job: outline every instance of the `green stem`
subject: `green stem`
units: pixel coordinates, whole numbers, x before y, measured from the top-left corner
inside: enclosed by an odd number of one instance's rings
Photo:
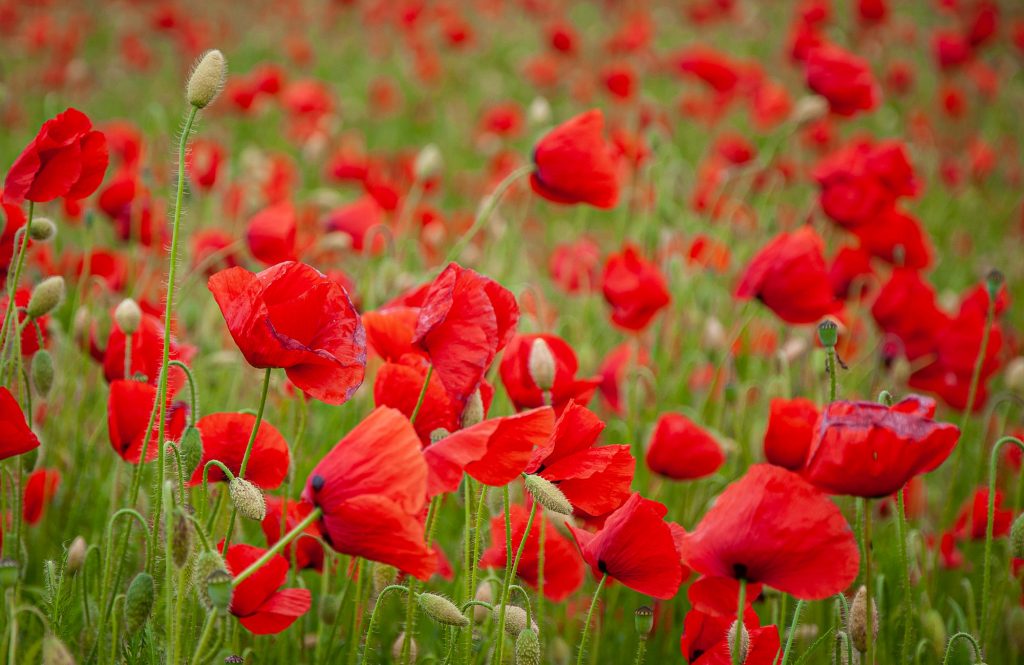
[[[266,368],[262,385],[260,398],[254,422],[239,469],[238,478],[244,478],[246,471],[263,417],[268,394],[272,368]],[[233,505],[224,541],[224,551],[226,551],[232,537],[237,514],[237,507]]]
[[[415,406],[410,418],[410,423],[414,424],[423,405],[433,371],[433,364],[429,365],[429,366]]]
[[[373,633],[377,618],[378,610],[383,603],[385,597],[389,591],[402,591],[409,595],[409,589],[401,585],[390,585],[381,590],[374,604],[367,627],[367,631],[364,641],[364,652],[363,661],[365,663],[372,648]]]
[[[197,644],[190,661],[192,663],[198,663],[202,662],[200,658],[210,637],[215,620],[218,612],[210,612],[207,615],[201,635],[200,639]]]
[[[178,360],[173,360],[169,362],[169,367],[174,366],[182,369],[186,376],[189,385],[191,410],[189,421],[193,426],[199,417],[198,406],[198,395],[193,374],[190,368],[184,363]]]
[[[865,564],[866,607],[865,618],[866,626],[865,638],[866,642],[865,665],[874,665],[874,628],[872,564],[872,509],[869,499],[863,499],[864,527],[863,536],[864,540]]]
[[[513,171],[500,182],[481,208],[471,227],[447,255],[444,262],[445,265],[458,259],[459,255],[485,225],[490,216],[496,208],[505,192],[521,177],[533,172],[534,168],[533,164],[527,164]]]
[[[912,636],[912,622],[913,612],[906,539],[907,529],[905,513],[905,488],[901,488],[897,495],[897,523],[898,547],[901,569],[901,582],[903,589],[903,610],[904,632],[900,652],[900,662],[907,662],[910,643]]]
[[[638,642],[637,649],[634,661],[634,665],[642,665],[644,661],[646,649],[647,641],[646,637],[641,637]]]
[[[827,371],[829,375],[830,383],[830,403],[836,401],[837,395],[836,357],[835,346],[826,346],[827,362]]]
[[[506,567],[499,597],[501,604],[499,608],[499,620],[497,628],[497,638],[495,663],[502,663],[505,639],[504,634],[508,593],[508,587],[511,582],[513,560],[510,556],[512,551],[510,507],[510,500],[509,485],[504,485],[503,490],[503,499],[506,547]]]
[[[7,288],[8,303],[3,323],[0,327],[0,347],[6,350],[8,341],[7,334],[11,319],[16,308],[15,297],[17,286],[20,280],[26,254],[29,234],[28,230],[33,220],[34,214],[34,202],[29,202],[26,224],[14,234],[17,239],[17,233],[21,232],[21,242],[15,262],[15,270],[12,278],[8,276]]]
[[[602,577],[593,595],[581,634],[578,650],[576,665],[582,665],[588,636],[589,629],[596,606],[600,595],[608,576],[606,572]]]
[[[987,640],[989,632],[990,595],[991,579],[991,561],[993,541],[995,503],[996,494],[995,487],[1000,451],[1005,444],[1014,444],[1024,453],[1024,442],[1014,436],[1004,436],[995,443],[990,454],[989,463],[988,498],[988,509],[985,536],[985,544],[983,564],[983,581],[981,597],[981,613],[982,621],[980,642],[983,648],[987,645]]]
[[[782,658],[781,665],[787,665],[793,650],[793,644],[796,632],[799,625],[802,610],[805,604],[804,600],[798,600],[794,610],[794,615],[790,626],[785,648]]]
[[[737,620],[730,652],[733,665],[740,665],[745,661],[745,656],[742,652],[743,634],[745,629],[744,622],[744,613],[746,601],[746,580],[740,577],[739,581],[737,616]]]
[[[321,517],[322,513],[320,508],[316,507],[310,513],[282,538],[272,546],[259,558],[233,579],[232,587],[236,587],[269,561],[295,539],[311,524]]]
[[[973,660],[976,661],[980,660],[982,651],[977,640],[971,634],[964,632],[958,632],[949,639],[942,663],[942,665],[948,665],[952,651],[958,640],[966,640],[971,646],[973,650]]]

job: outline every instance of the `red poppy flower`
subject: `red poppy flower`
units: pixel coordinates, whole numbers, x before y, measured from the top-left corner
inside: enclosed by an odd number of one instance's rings
[[[211,140],[198,138],[192,141],[186,160],[186,165],[191,179],[199,189],[208,190],[213,187],[216,182],[225,158],[225,149],[218,143]]]
[[[310,396],[331,404],[342,404],[350,398],[363,380],[366,353],[365,336],[360,319],[345,290],[339,285],[308,265],[286,261],[255,274],[238,267],[222,271],[210,278],[209,287],[219,306],[234,340],[250,365],[261,368],[283,367],[292,382]]]
[[[397,305],[363,313],[362,320],[368,344],[380,357],[387,361],[397,361],[406,354],[419,352],[412,341],[415,335],[416,324],[419,316],[419,307]]]
[[[744,660],[742,665],[775,665],[778,661],[781,645],[780,637],[776,625],[757,628],[747,627],[749,642]],[[731,626],[731,621],[724,636],[718,641],[714,647],[695,660],[691,661],[692,665],[732,665],[734,661],[731,654],[734,646],[730,644],[728,631]]]
[[[580,404],[570,401],[559,417],[547,442],[535,449],[525,469],[527,473],[539,475],[556,484],[573,506],[577,514],[594,517],[604,515],[621,506],[630,495],[630,487],[635,469],[635,461],[628,445],[595,446],[597,440],[606,425],[593,413]]]
[[[131,337],[132,350],[131,355],[131,376],[125,377],[124,372],[127,337],[115,322],[111,328],[103,358],[104,376],[108,382],[123,379],[129,379],[137,375],[143,375],[147,383],[157,386],[161,369],[164,340],[164,323],[159,317],[143,312],[139,328]],[[169,359],[188,363],[194,353],[194,347],[182,345],[172,338],[169,350]],[[185,383],[185,372],[175,366],[168,369],[168,395],[172,395]]]
[[[421,443],[408,419],[397,410],[386,407],[379,407],[348,433],[314,468],[307,481],[301,498],[324,511],[320,523],[326,541],[338,552],[391,565],[425,581],[436,571],[436,554],[426,546],[422,518],[427,495],[427,465],[421,453]]]
[[[188,485],[195,486],[202,483],[204,466],[211,460],[220,460],[235,476],[239,473],[241,465],[256,418],[250,413],[213,413],[199,419],[195,424],[202,434],[203,456]],[[290,453],[287,442],[278,430],[266,420],[261,420],[246,469],[245,479],[265,490],[277,489],[285,479],[290,465]],[[208,482],[226,481],[223,471],[212,465],[207,476]]]
[[[675,480],[689,480],[701,478],[710,475],[719,469],[725,460],[724,453],[715,438],[683,415],[676,413],[664,413],[657,421],[646,456],[646,464],[654,472]]]
[[[839,310],[842,305],[833,295],[823,254],[824,242],[812,227],[806,226],[793,233],[782,232],[757,253],[745,270],[734,295],[742,299],[756,297],[784,321],[791,323],[812,323]]]
[[[950,455],[959,438],[959,429],[954,425],[934,422],[935,400],[912,395],[891,407],[869,402],[835,402],[827,406],[818,422],[803,474],[808,480],[829,493],[875,498],[883,497],[898,491],[913,476],[934,470]]]
[[[25,200],[40,203],[63,197],[74,199],[85,198],[94,192],[101,182],[108,166],[108,156],[106,140],[102,132],[92,130],[92,124],[88,117],[76,109],[69,107],[66,111],[45,122],[36,136],[14,162],[7,174],[3,189],[3,203],[18,204]]]
[[[308,516],[313,509],[312,505],[303,501],[295,501],[273,496],[266,496],[266,516],[260,524],[267,541],[268,547],[276,544],[282,535],[289,532]],[[298,570],[310,568],[322,571],[324,560],[323,546],[315,538],[323,538],[319,522],[314,522],[305,528],[302,535],[284,547],[282,554],[288,562],[292,562],[292,551],[294,547],[294,564]]]
[[[536,193],[553,202],[566,204],[585,203],[600,208],[611,209],[618,203],[619,191],[617,171],[610,149],[603,136],[604,118],[601,110],[591,110],[577,116],[554,128],[537,143],[533,155],[535,169],[531,177],[531,186]]]
[[[567,538],[546,518],[543,510],[539,510],[525,543],[517,572],[518,576],[532,588],[538,588],[540,569],[540,530],[544,528],[544,596],[554,602],[562,601],[581,587],[583,580],[583,567],[572,542]],[[491,519],[491,546],[482,554],[479,565],[483,569],[506,567],[507,558],[504,516],[500,515]],[[513,559],[523,539],[529,512],[526,507],[517,504],[512,506],[510,512]]]
[[[489,419],[454,433],[427,447],[423,454],[429,467],[427,494],[431,497],[441,493],[456,491],[464,472],[483,484],[498,487],[508,484],[525,470],[535,446],[543,444],[551,435],[555,423],[551,407],[542,407],[511,416]]]
[[[269,207],[255,214],[247,223],[245,238],[250,251],[257,260],[268,266],[287,261],[294,261],[296,257],[296,248],[297,214],[291,203],[283,201]]]
[[[880,92],[869,67],[865,61],[834,45],[823,45],[810,51],[806,64],[805,74],[808,87],[825,98],[828,102],[833,113],[844,116],[851,116],[860,111],[869,111],[875,108],[879,102]]]
[[[952,532],[958,539],[984,540],[986,536],[988,517],[988,511],[989,493],[987,487],[978,487],[971,498],[967,500],[956,518]],[[998,538],[1008,535],[1014,516],[1014,511],[1009,508],[1004,508],[1004,496],[1002,490],[996,490],[995,507],[993,514],[993,537]]]
[[[933,287],[924,280],[917,270],[896,268],[880,290],[871,308],[871,315],[881,330],[893,336],[899,341],[903,354],[910,360],[915,360],[932,352],[936,333],[946,327],[949,317],[938,308]]]
[[[133,380],[118,379],[110,383],[107,412],[108,434],[111,445],[122,459],[133,464],[139,463],[146,437],[146,428],[150,423],[150,418],[157,396],[157,387],[151,384]],[[187,408],[183,403],[172,405],[168,399],[165,429],[166,440],[173,441],[179,438],[186,424]],[[150,462],[158,456],[158,424],[154,415],[145,461]]]
[[[375,238],[371,240],[372,245],[368,245],[367,241],[373,232],[385,223],[386,212],[372,196],[366,195],[353,202],[333,210],[328,216],[325,222],[326,230],[330,232],[342,233],[351,238],[353,249],[360,252],[371,250],[375,254],[383,250],[385,245],[385,236],[378,233]]]
[[[646,260],[640,253],[638,248],[631,244],[627,244],[621,253],[612,254],[607,260],[602,277],[602,288],[605,299],[612,308],[612,322],[625,329],[637,331],[646,328],[654,316],[672,301],[665,278],[656,265]]]
[[[647,350],[626,341],[613,349],[606,357],[599,370],[602,380],[600,387],[601,394],[610,409],[615,413],[621,415],[623,411],[621,384],[625,379],[629,370],[634,366],[650,366],[650,358]]]
[[[685,575],[671,526],[663,519],[668,510],[663,504],[645,499],[635,492],[624,504],[610,515],[599,532],[592,533],[567,525],[584,559],[596,577],[607,575],[635,591],[661,599],[668,599],[674,597]]]
[[[257,635],[276,634],[282,632],[310,609],[312,597],[310,590],[298,588],[280,589],[287,579],[289,564],[283,556],[276,554],[265,564],[234,588],[231,600],[230,611],[248,631]],[[256,562],[267,550],[258,547],[239,543],[228,547],[224,557],[229,572],[236,576]]]
[[[812,442],[819,412],[813,401],[802,398],[785,399],[777,398],[771,400],[768,423],[764,438],[764,452],[766,460],[770,463],[794,471],[803,468]]]
[[[592,239],[582,237],[573,242],[560,244],[554,249],[549,262],[549,268],[552,279],[563,290],[568,293],[591,292],[599,282],[599,272],[601,264],[601,249]]]
[[[728,486],[694,530],[682,538],[681,549],[684,563],[706,575],[728,577],[761,583],[805,600],[822,599],[843,591],[853,582],[859,572],[859,550],[851,530],[838,508],[823,493],[795,473],[771,465],[759,464],[751,467],[745,476]]]
[[[600,378],[576,379],[578,364],[575,352],[561,337],[548,334],[514,335],[503,354],[500,366],[500,373],[503,385],[517,410],[542,406],[544,402],[542,391],[535,384],[529,370],[529,359],[535,340],[542,339],[551,351],[555,362],[555,371],[551,394],[552,405],[559,414],[571,400],[585,406],[590,400],[600,382]]]
[[[871,263],[871,255],[859,247],[843,246],[835,255],[829,268],[829,279],[835,298],[843,300],[853,297],[862,297],[868,290],[868,278],[875,274]]]
[[[39,469],[29,474],[25,482],[24,493],[23,516],[24,521],[30,525],[37,524],[42,517],[45,506],[55,495],[60,483],[61,477],[60,473],[54,469]]]
[[[854,233],[860,240],[862,248],[871,255],[893,264],[907,268],[920,269],[927,268],[931,263],[931,244],[919,220],[909,214],[894,208],[889,208],[878,215],[871,223],[862,225],[854,229]]]
[[[21,351],[24,357],[30,356],[40,349],[40,332],[45,346],[48,339],[47,329],[48,331],[49,316],[43,316],[36,320],[39,325],[38,333],[35,325],[25,324],[28,317],[27,311],[17,309],[27,307],[31,296],[31,290],[23,286],[15,291],[15,303],[16,311],[12,316],[10,324],[13,330],[15,322],[19,327],[23,326],[21,333]],[[5,294],[0,297],[0,321],[6,316],[8,304],[8,296]]]
[[[912,196],[918,192],[918,184],[904,145],[900,141],[890,140],[876,143],[869,141],[855,141],[823,158],[814,168],[812,176],[820,187],[819,202],[823,211],[840,226],[852,230],[862,225],[877,223],[878,216],[895,205],[898,198]]]
[[[31,429],[16,399],[7,387],[0,386],[0,460],[7,459],[30,451],[38,447],[40,443],[37,437]]]
[[[519,308],[512,293],[492,280],[452,262],[436,278],[424,296],[416,326],[413,342],[429,355],[433,367],[453,400],[463,404],[477,387],[497,353],[508,343],[518,322]]]
[[[720,52],[707,47],[698,45],[690,48],[672,57],[673,66],[682,74],[690,75],[700,80],[721,96],[732,92],[740,81],[739,65]]]

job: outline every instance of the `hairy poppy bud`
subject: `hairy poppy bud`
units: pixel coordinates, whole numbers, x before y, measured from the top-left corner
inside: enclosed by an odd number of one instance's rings
[[[531,378],[536,386],[543,391],[551,391],[554,382],[556,370],[555,360],[549,345],[543,338],[538,337],[533,341],[528,359],[528,370]]]
[[[75,665],[76,661],[63,641],[51,633],[47,633],[44,637],[42,643],[42,665]]]
[[[469,625],[469,621],[452,601],[440,595],[429,593],[422,593],[417,596],[417,601],[425,613],[433,620],[443,625],[462,627]]]
[[[850,636],[856,649],[862,653],[866,652],[867,644],[867,622],[868,618],[867,595],[866,587],[862,585],[858,590],[851,605],[848,623]],[[877,637],[879,626],[879,614],[874,600],[872,600],[871,609],[872,639]]]
[[[40,349],[33,356],[31,363],[31,374],[32,382],[35,387],[37,392],[42,396],[48,395],[52,387],[54,378],[54,369],[52,355],[45,349]]]
[[[318,608],[318,615],[320,620],[326,624],[331,625],[335,624],[341,611],[341,597],[336,594],[327,594],[322,598]]]
[[[114,315],[115,321],[122,332],[127,335],[131,335],[138,331],[141,324],[142,311],[136,301],[130,298],[126,298],[120,302],[115,310]]]
[[[549,102],[543,97],[538,96],[533,99],[528,108],[527,115],[529,124],[536,127],[539,126],[547,125],[551,122],[552,112]]]
[[[218,569],[209,574],[205,579],[206,591],[213,608],[225,613],[230,605],[233,594],[232,583],[233,579],[230,573],[223,569]]]
[[[486,581],[479,584],[475,593],[474,600],[485,603],[492,604],[494,599],[492,585]],[[473,608],[473,617],[475,622],[479,624],[484,622],[489,614],[489,610],[485,607],[476,604]]]
[[[178,513],[175,517],[173,528],[173,538],[171,548],[171,555],[173,564],[178,570],[185,566],[192,551],[193,537],[193,527],[190,520],[184,514]]]
[[[201,435],[201,431],[193,425],[189,425],[184,431],[179,441],[179,451],[184,473],[188,477],[192,475],[202,459],[203,453],[203,447]]]
[[[508,605],[505,610],[505,629],[508,634],[513,637],[517,637],[519,633],[527,628],[527,614],[525,609],[514,605]],[[493,612],[494,620],[498,622],[500,614],[500,606],[495,606]],[[534,631],[538,630],[535,622],[532,622],[531,627]]]
[[[30,318],[37,319],[47,314],[57,307],[63,298],[65,291],[65,282],[63,277],[57,276],[52,276],[39,283],[32,291],[27,309],[28,314]]]
[[[802,125],[814,122],[823,118],[828,114],[829,108],[828,102],[825,98],[818,95],[809,95],[800,99],[795,106],[792,115],[792,120],[797,124]]]
[[[1011,553],[1014,558],[1024,558],[1024,512],[1013,521],[1010,531]]]
[[[711,316],[705,322],[702,337],[702,344],[706,347],[712,349],[724,349],[728,343],[727,335],[724,326],[718,318]]]
[[[637,632],[641,639],[646,639],[653,628],[654,616],[653,610],[648,606],[641,606],[635,610],[635,627]]]
[[[826,347],[835,347],[837,343],[838,333],[838,326],[834,320],[827,319],[818,324],[818,336],[822,345]]]
[[[81,536],[76,536],[69,547],[66,560],[66,570],[73,573],[81,569],[85,561],[86,556],[88,552],[88,547],[85,539]]]
[[[437,443],[445,438],[451,434],[447,429],[443,428],[438,428],[431,431],[430,438],[431,444]]]
[[[139,572],[130,584],[125,599],[124,611],[125,621],[125,628],[128,634],[132,635],[139,631],[149,618],[154,603],[155,585],[153,577],[147,573]]]
[[[215,49],[208,51],[202,55],[194,67],[187,84],[187,100],[193,106],[199,109],[205,108],[217,97],[224,85],[227,71],[226,61],[221,51]]]
[[[948,637],[944,621],[940,613],[934,609],[930,609],[921,615],[921,621],[922,633],[925,638],[930,644],[937,658],[941,658],[944,654]]]
[[[194,585],[194,589],[201,605],[208,610],[213,609],[213,604],[208,592],[206,585],[206,579],[215,571],[225,569],[225,562],[218,552],[207,550],[203,550],[196,559],[194,564],[192,578]]]
[[[380,563],[374,563],[372,570],[372,578],[374,593],[379,595],[384,588],[395,583],[398,572],[395,567]]]
[[[46,218],[35,218],[31,223],[28,230],[30,238],[35,241],[42,242],[50,240],[56,233],[56,226],[52,221]]]
[[[750,640],[749,631],[738,620],[733,622],[728,632],[728,641],[729,651],[732,662],[744,663],[750,647]],[[738,658],[735,650],[738,645],[739,651]],[[741,631],[737,640],[737,630]]]
[[[20,573],[20,567],[16,560],[8,558],[4,558],[0,560],[0,589],[5,589],[14,585],[18,580]]]
[[[484,418],[484,408],[482,399],[479,388],[470,394],[463,409],[461,416],[461,424],[463,428],[468,428],[481,422]]]
[[[1024,356],[1018,356],[1008,362],[1004,371],[1004,380],[1008,388],[1019,392],[1024,390]]]
[[[515,649],[515,661],[516,665],[539,665],[540,661],[541,652],[539,639],[537,633],[531,629],[527,628],[520,632],[516,640]]]
[[[525,477],[525,487],[532,497],[542,506],[553,512],[564,515],[572,515],[573,507],[562,491],[553,483],[543,477],[531,474]]]
[[[560,636],[557,636],[551,641],[549,651],[552,665],[569,665],[572,655],[571,648],[565,639]]]
[[[398,661],[401,657],[407,635],[403,630],[396,639],[392,646],[391,652],[393,660]],[[412,639],[409,648],[409,661],[414,662],[417,660],[418,648],[416,641]]]
[[[422,148],[417,155],[414,162],[414,175],[417,181],[424,181],[436,175],[441,169],[443,165],[443,160],[441,152],[437,145],[431,143]]]
[[[257,521],[262,521],[266,515],[266,504],[262,491],[254,484],[240,477],[235,477],[229,483],[229,493],[235,507],[242,516]]]

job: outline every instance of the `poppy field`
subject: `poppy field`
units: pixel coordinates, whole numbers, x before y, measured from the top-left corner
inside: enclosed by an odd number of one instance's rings
[[[0,0],[0,273],[0,663],[53,665],[279,663],[846,665],[1019,663],[1024,646],[1024,194],[1024,6],[1012,0],[346,0],[257,2]]]

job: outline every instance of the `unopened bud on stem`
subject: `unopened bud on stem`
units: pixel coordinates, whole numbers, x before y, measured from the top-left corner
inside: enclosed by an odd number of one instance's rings
[[[194,67],[187,85],[187,100],[193,106],[199,109],[203,109],[215,100],[223,87],[226,79],[227,69],[226,61],[221,51],[214,49],[203,54]]]
[[[555,359],[548,343],[542,338],[537,337],[532,344],[528,361],[528,370],[531,378],[537,387],[543,391],[550,391],[554,383],[556,371]]]

